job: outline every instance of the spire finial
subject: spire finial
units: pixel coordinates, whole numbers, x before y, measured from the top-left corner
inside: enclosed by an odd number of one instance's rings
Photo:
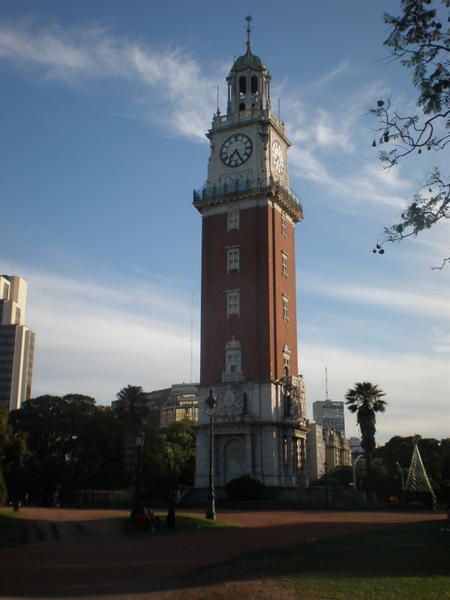
[[[246,41],[247,47],[247,52],[250,53],[251,51],[251,40],[250,35],[252,30],[251,29],[251,25],[250,25],[253,20],[253,17],[249,15],[249,16],[246,17],[246,20],[248,24],[247,27],[247,43]]]

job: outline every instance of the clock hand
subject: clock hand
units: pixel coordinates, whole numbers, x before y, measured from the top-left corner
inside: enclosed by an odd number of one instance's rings
[[[233,154],[237,154],[239,158],[242,161],[243,160],[238,150],[236,148],[231,155],[230,159],[231,158],[235,155]]]

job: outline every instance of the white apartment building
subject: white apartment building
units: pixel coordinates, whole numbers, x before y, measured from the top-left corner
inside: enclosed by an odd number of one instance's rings
[[[27,282],[23,278],[16,276],[0,275],[0,407],[6,406],[10,410],[19,409],[24,401],[30,398],[31,394],[32,372],[34,351],[35,335],[25,324],[25,313],[27,293]]]

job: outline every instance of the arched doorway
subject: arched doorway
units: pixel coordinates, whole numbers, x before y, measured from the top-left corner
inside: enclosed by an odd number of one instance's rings
[[[233,438],[225,444],[224,455],[224,465],[225,483],[237,477],[243,476],[246,472],[245,448],[241,440],[237,438]]]

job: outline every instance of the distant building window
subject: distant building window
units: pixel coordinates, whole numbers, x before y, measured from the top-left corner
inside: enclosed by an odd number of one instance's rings
[[[288,255],[284,252],[282,252],[281,257],[282,271],[282,275],[285,277],[289,276],[288,275]]]
[[[240,265],[240,258],[239,247],[227,248],[227,272],[234,271],[239,271]]]
[[[281,216],[281,233],[283,236],[287,236],[287,219],[285,211],[282,211]]]
[[[228,231],[233,230],[239,230],[240,224],[240,219],[239,208],[237,207],[233,207],[228,210],[227,217],[227,227]]]
[[[283,318],[284,320],[288,320],[288,297],[284,295],[282,297],[282,302]]]
[[[252,94],[256,94],[258,91],[258,80],[257,76],[253,75],[251,78],[251,92]]]
[[[240,294],[239,290],[231,290],[227,292],[227,316],[228,318],[233,315],[239,316],[240,310]]]

